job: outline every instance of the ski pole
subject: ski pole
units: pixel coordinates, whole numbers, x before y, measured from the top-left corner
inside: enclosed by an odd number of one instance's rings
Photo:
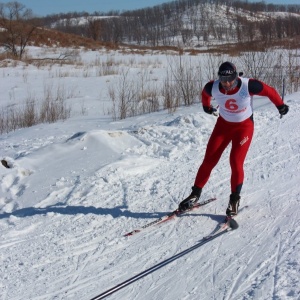
[[[282,99],[284,102],[285,88],[285,78],[283,78],[283,82],[282,93]],[[280,119],[284,116],[281,114],[280,117]]]

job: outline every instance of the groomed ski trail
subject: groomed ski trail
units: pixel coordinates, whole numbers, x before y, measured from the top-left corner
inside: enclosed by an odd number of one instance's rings
[[[1,170],[1,187],[5,195],[1,197],[0,223],[2,234],[0,245],[2,263],[0,267],[1,275],[0,293],[3,300],[32,299],[90,299],[112,285],[122,281],[193,245],[212,230],[223,218],[228,203],[230,170],[228,160],[228,149],[223,155],[204,190],[203,199],[216,196],[219,200],[202,209],[183,216],[143,235],[137,235],[129,239],[121,237],[123,233],[140,226],[176,208],[180,200],[189,193],[196,173],[204,154],[206,144],[215,121],[212,116],[205,115],[198,105],[192,108],[184,109],[173,115],[154,114],[148,122],[137,122],[138,118],[115,132],[125,131],[131,138],[132,144],[122,150],[117,159],[90,172],[87,164],[79,175],[70,168],[66,173],[54,178],[55,182],[51,185],[44,185],[41,193],[32,186],[32,180],[41,175],[44,166],[51,167],[49,161],[44,165],[36,150],[35,158],[41,165],[21,165],[28,162],[26,155],[17,160],[12,170]],[[250,205],[239,222],[239,229],[214,241],[213,247],[209,243],[158,271],[111,296],[109,300],[124,299],[162,299],[166,300],[229,299],[292,299],[300,296],[299,267],[300,262],[299,205],[300,196],[299,177],[299,142],[300,138],[299,117],[299,103],[286,97],[291,109],[289,114],[281,119],[272,105],[255,112],[255,136],[246,161],[242,205]],[[86,140],[74,139],[74,151],[86,147]],[[68,146],[58,141],[58,151]],[[29,140],[18,146],[25,151]],[[88,158],[97,164],[97,156]],[[47,154],[47,144],[42,151]],[[10,143],[16,143],[12,135]],[[95,139],[102,135],[96,132]],[[49,174],[56,173],[50,168]]]

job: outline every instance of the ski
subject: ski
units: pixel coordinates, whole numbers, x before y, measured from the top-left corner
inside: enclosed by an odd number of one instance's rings
[[[228,231],[237,229],[239,226],[236,220],[232,217],[230,217],[226,216],[224,221],[217,225],[217,227],[208,235],[203,238],[205,240],[209,240],[216,236],[219,236],[220,234]]]
[[[190,209],[183,211],[179,211],[181,210],[177,209],[149,223],[148,223],[141,227],[125,234],[124,235],[125,237],[130,236],[131,236],[144,230],[150,227],[170,220],[178,216],[186,213],[196,209],[209,203],[216,200],[216,198],[211,198],[209,199],[199,203],[197,203]]]
[[[219,223],[216,227],[211,233],[204,237],[203,236],[203,240],[208,240],[210,239],[214,236],[220,233],[228,230],[229,226],[227,222],[223,221],[224,222]]]
[[[226,220],[218,225],[214,231],[208,235],[202,238],[203,241],[208,241],[212,240],[221,235],[225,234],[226,232],[234,230],[238,228],[239,226],[237,222],[232,218],[226,218]]]
[[[238,228],[239,226],[236,220],[234,219],[238,216],[237,215],[235,216],[225,216],[224,220],[216,226],[216,228],[208,235],[203,238],[205,241],[205,239],[209,239],[214,236],[224,231],[233,230]],[[239,214],[246,208],[248,208],[248,206],[247,205],[240,209]]]

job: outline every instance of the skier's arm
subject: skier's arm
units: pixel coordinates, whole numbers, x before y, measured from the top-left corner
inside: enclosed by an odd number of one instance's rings
[[[281,116],[286,114],[288,112],[289,108],[286,104],[284,104],[283,100],[278,93],[274,88],[258,80],[254,79],[250,79],[249,82],[248,88],[251,95],[255,95],[264,96],[268,97],[275,105],[277,108]]]
[[[217,110],[211,105],[212,91],[213,81],[209,81],[204,87],[201,93],[201,100],[203,107],[204,112],[211,114],[215,112]]]
[[[272,87],[258,80],[254,79],[251,79],[250,78],[248,87],[250,95],[256,95],[268,97],[275,105],[276,106],[280,106],[284,104],[284,103],[277,91]]]

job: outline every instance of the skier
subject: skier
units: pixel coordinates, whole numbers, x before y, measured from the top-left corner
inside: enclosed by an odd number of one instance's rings
[[[231,141],[232,145],[230,155],[231,177],[231,193],[229,199],[229,203],[226,212],[226,216],[232,216],[237,214],[240,200],[240,195],[244,178],[244,171],[243,169],[244,161],[252,140],[254,129],[252,99],[252,95],[267,96],[277,108],[281,116],[287,114],[289,108],[283,101],[275,89],[258,80],[250,78],[242,78],[238,76],[236,68],[234,64],[228,61],[221,64],[218,71],[219,79],[208,82],[204,87],[201,94],[203,108],[206,113],[216,115],[217,110],[211,104],[211,97],[215,99],[219,107],[219,116],[216,123],[207,145],[205,156],[196,176],[194,184],[191,194],[179,204],[179,210],[183,211],[192,207],[199,199],[203,188],[209,179],[211,172],[218,162],[223,152]]]

